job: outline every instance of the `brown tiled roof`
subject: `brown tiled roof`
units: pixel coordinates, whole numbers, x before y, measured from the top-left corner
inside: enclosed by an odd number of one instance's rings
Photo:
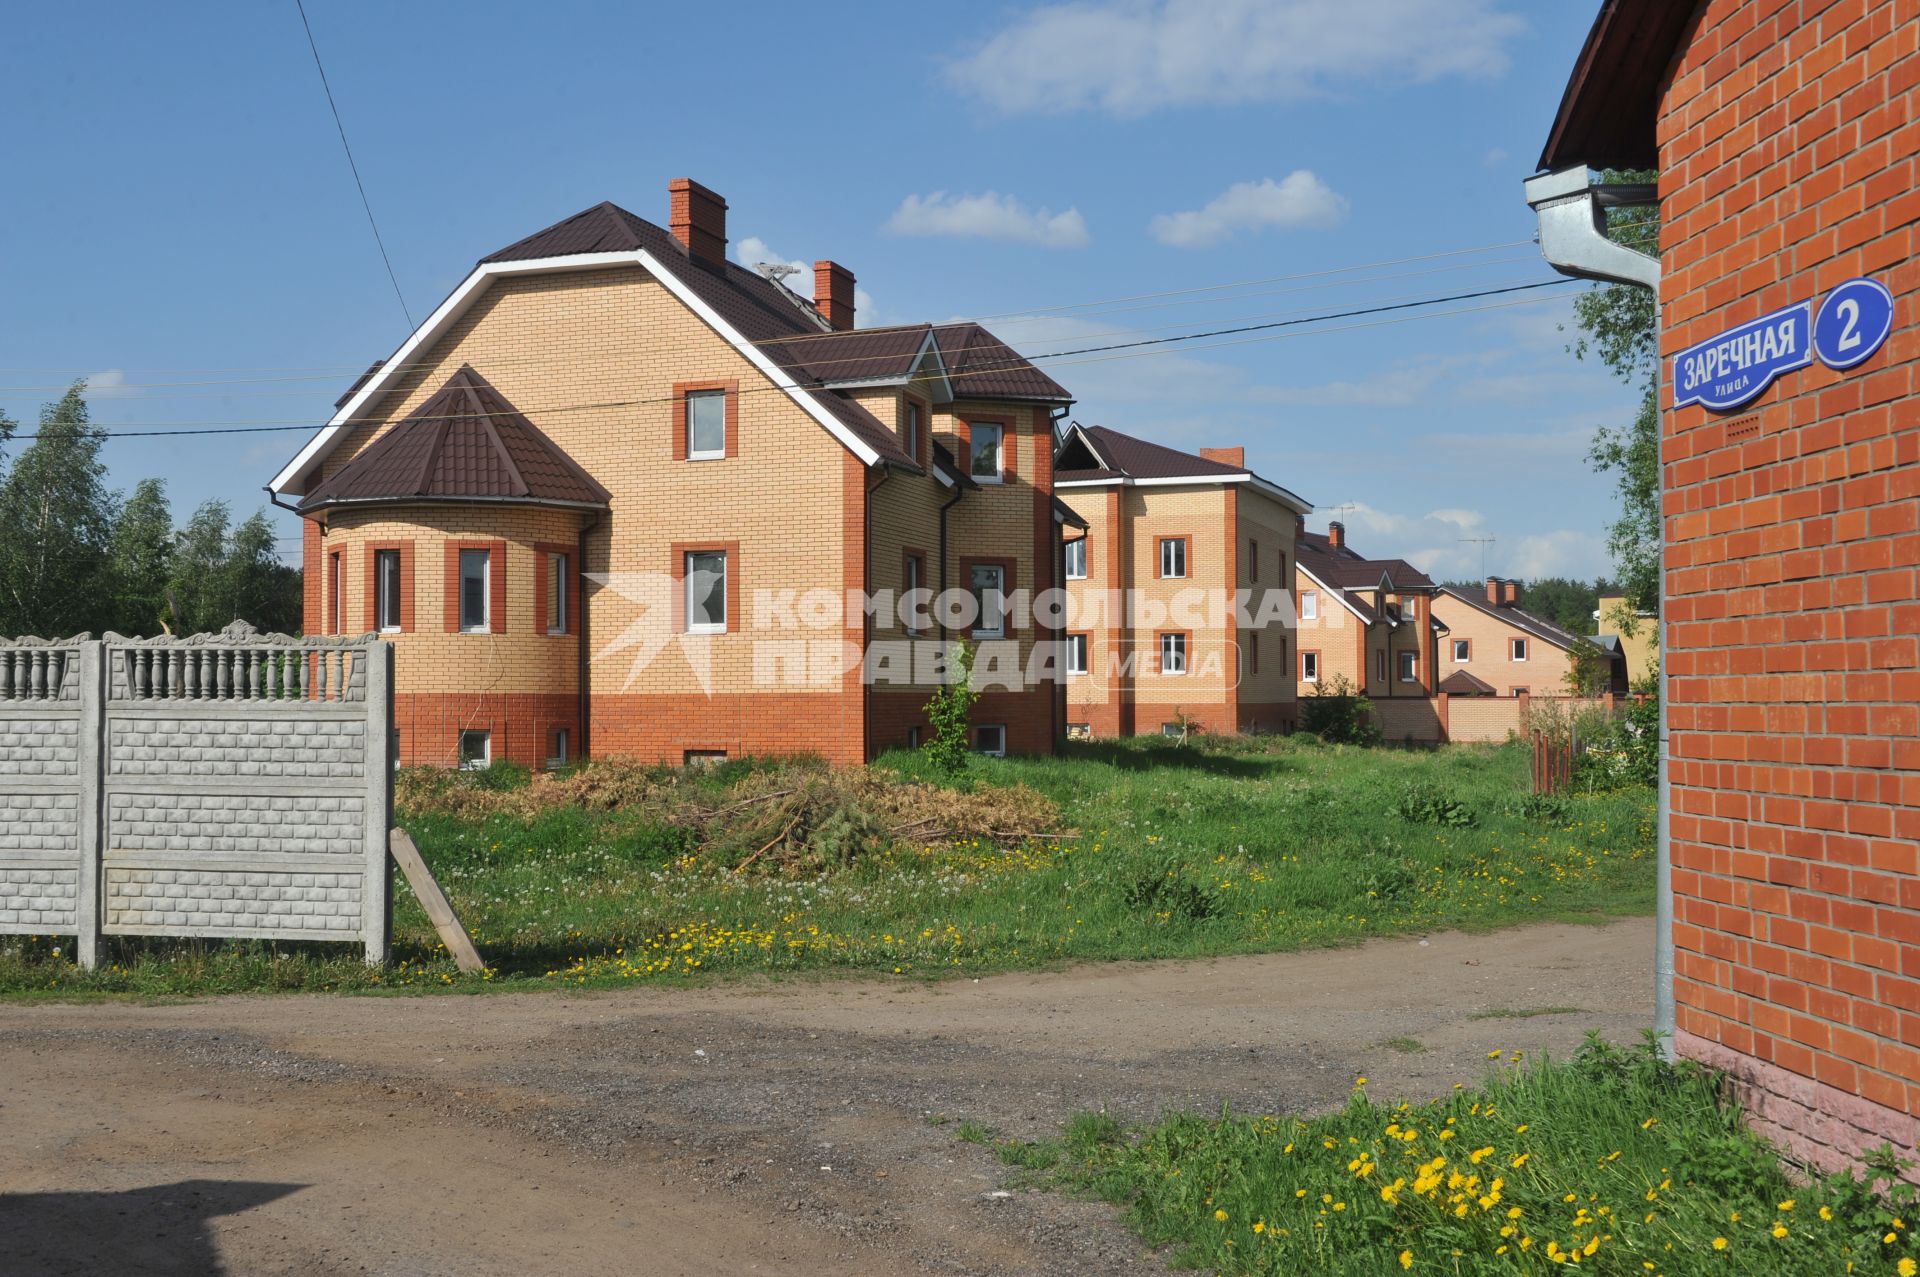
[[[346,466],[310,490],[298,505],[301,511],[333,505],[375,501],[491,501],[606,506],[610,494],[470,367],[464,366],[410,416],[384,432]]]
[[[1343,588],[1373,589],[1385,575],[1390,578],[1396,589],[1432,590],[1436,588],[1435,581],[1403,559],[1370,559],[1362,557],[1347,544],[1335,549],[1326,535],[1302,530],[1296,534],[1296,553],[1315,575],[1326,584]]]
[[[936,338],[957,399],[1030,399],[1066,403],[1073,401],[1070,393],[1032,363],[979,324],[970,322],[935,325]]]
[[[856,330],[797,337],[781,344],[793,356],[797,377],[801,368],[808,374],[800,379],[832,383],[884,379],[907,375],[932,326],[925,324],[913,326]]]
[[[1462,696],[1492,696],[1497,694],[1494,687],[1465,670],[1456,670],[1438,684],[1437,690],[1451,695]]]
[[[1245,466],[1232,466],[1145,440],[1102,426],[1082,426],[1083,430],[1110,468],[1104,470],[1077,470],[1056,472],[1056,481],[1098,479],[1117,475],[1139,479],[1245,475],[1250,473]]]
[[[1483,594],[1446,585],[1441,591],[1448,596],[1483,613],[1505,621],[1512,626],[1561,648],[1570,650],[1581,644],[1595,644],[1593,636],[1576,635],[1552,622],[1514,606],[1505,605],[1496,607],[1488,602]]]

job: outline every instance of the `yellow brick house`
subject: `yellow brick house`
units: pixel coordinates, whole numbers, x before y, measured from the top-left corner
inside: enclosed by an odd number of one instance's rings
[[[392,355],[373,366],[269,487],[305,519],[306,629],[317,634],[376,630],[395,644],[399,756],[407,763],[561,762],[594,754],[682,763],[737,755],[811,752],[848,762],[919,740],[945,640],[962,634],[994,647],[993,665],[1022,675],[988,687],[975,709],[976,745],[987,750],[1048,751],[1064,732],[1064,705],[1047,661],[1060,636],[1021,596],[1057,582],[1069,514],[1052,494],[1053,425],[1072,403],[1066,390],[975,323],[854,328],[854,275],[833,261],[817,262],[812,298],[726,259],[726,201],[697,182],[674,180],[667,228],[603,202],[487,256]],[[926,601],[941,590],[963,593],[973,607],[947,611]]]

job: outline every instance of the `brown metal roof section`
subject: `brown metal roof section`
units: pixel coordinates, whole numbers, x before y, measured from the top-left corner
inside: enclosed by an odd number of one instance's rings
[[[979,324],[969,322],[934,326],[936,339],[957,399],[1027,399],[1071,404],[1073,396],[1038,367]]]
[[[605,507],[610,499],[607,491],[472,369],[464,366],[410,416],[387,430],[338,472],[313,488],[298,505],[302,512],[324,506],[387,501],[477,501]]]
[[[1088,529],[1090,525],[1087,520],[1056,495],[1051,498],[1052,507],[1056,516],[1065,524],[1084,530]]]
[[[810,375],[799,379],[836,383],[897,378],[907,376],[932,327],[925,325],[877,329],[860,329],[798,337],[781,343],[797,363]]]
[[[1251,473],[1246,469],[1218,462],[1142,439],[1102,426],[1082,426],[1082,430],[1110,465],[1110,469],[1063,471],[1056,473],[1056,481],[1106,478],[1118,475],[1138,479],[1234,476]]]
[[[1442,586],[1442,592],[1461,603],[1502,621],[1517,629],[1564,649],[1570,650],[1581,644],[1597,645],[1594,637],[1575,634],[1552,622],[1514,606],[1491,606],[1482,593]]]
[[[1469,696],[1484,697],[1498,695],[1494,687],[1465,670],[1456,670],[1437,685],[1437,691],[1454,696]]]
[[[1657,123],[1659,100],[1670,66],[1695,21],[1699,5],[1688,0],[1605,0],[1592,26],[1569,81],[1538,166],[1543,170],[1556,170],[1583,163],[1593,168],[1650,169],[1658,166]]]

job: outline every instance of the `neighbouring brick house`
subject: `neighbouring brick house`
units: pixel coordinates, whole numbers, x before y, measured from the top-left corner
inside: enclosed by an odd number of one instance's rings
[[[1287,591],[1297,523],[1310,508],[1300,497],[1246,469],[1242,448],[1204,448],[1196,456],[1103,427],[1073,424],[1059,441],[1054,480],[1086,524],[1084,535],[1067,541],[1065,575],[1070,607],[1066,650],[1067,720],[1072,733],[1102,736],[1183,731],[1188,724],[1207,732],[1291,731],[1297,720],[1291,658],[1296,645]]]
[[[924,609],[861,609],[859,596],[971,588],[988,609],[970,631],[1020,667],[1054,651],[1055,633],[1017,597],[1057,582],[1066,509],[1052,496],[1053,425],[1072,402],[1064,389],[975,323],[853,330],[854,276],[833,262],[818,262],[811,300],[726,259],[726,202],[683,178],[672,183],[669,229],[602,203],[486,257],[405,343],[346,393],[332,418],[270,484],[304,516],[307,632],[381,631],[395,643],[400,758],[407,763],[564,760],[592,753],[678,762],[745,753],[812,752],[849,763],[918,739],[948,625]],[[992,750],[1049,751],[1064,729],[1057,678],[986,689],[975,709],[977,743]]]
[[[1662,354],[1675,357],[1744,323],[1808,305],[1802,359],[1722,413],[1675,399],[1673,358],[1662,366],[1665,640],[1661,653],[1669,723],[1672,992],[1678,1052],[1729,1071],[1759,1125],[1804,1159],[1829,1168],[1889,1139],[1909,1156],[1920,1139],[1920,500],[1920,259],[1920,0],[1606,0],[1580,55],[1529,194],[1544,218],[1569,207],[1562,267],[1602,278],[1652,280],[1654,273],[1603,247],[1576,261],[1592,201],[1587,169],[1656,168],[1661,226],[1657,277]],[[1839,312],[1824,344],[1816,314],[1844,283],[1877,279],[1891,299],[1891,325],[1863,335]]]
[[[1443,585],[1433,597],[1433,615],[1446,631],[1439,642],[1439,690],[1453,696],[1568,696],[1573,690],[1569,680],[1576,652],[1584,647],[1602,655],[1604,677],[1592,692],[1626,692],[1625,665],[1588,636],[1576,635],[1522,608],[1522,583],[1489,576],[1481,593]]]
[[[1325,535],[1309,532],[1302,521],[1296,534],[1295,594],[1299,617],[1298,695],[1309,696],[1342,680],[1374,700],[1430,697],[1434,694],[1437,642],[1441,629],[1432,611],[1437,584],[1403,559],[1366,559],[1348,544],[1343,523],[1334,520]]]

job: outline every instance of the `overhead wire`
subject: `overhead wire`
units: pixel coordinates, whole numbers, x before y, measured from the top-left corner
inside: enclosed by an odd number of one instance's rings
[[[1026,363],[1066,359],[1062,366],[1148,356],[1174,349],[1211,349],[1288,336],[1301,336],[1502,308],[1500,304],[1427,314],[1402,314],[1393,320],[1295,332],[1310,324],[1416,310],[1427,307],[1575,284],[1582,281],[1558,277],[1546,280],[1270,322],[1204,330],[1191,333],[1069,349],[1022,357],[1017,355],[985,367],[949,374],[951,380],[990,375]],[[312,420],[175,423],[180,428],[121,430],[116,422],[88,432],[99,438],[149,438],[281,432],[317,430]],[[519,409],[515,415],[552,415],[565,412],[602,411],[676,401],[671,396]],[[510,415],[464,412],[437,416],[405,418],[414,424],[443,419],[468,419],[483,415]],[[334,425],[351,426],[388,423],[387,416],[350,419]],[[787,392],[784,386],[742,388],[738,394]],[[31,440],[40,437],[35,433],[13,435],[14,440]],[[1221,337],[1241,337],[1245,340],[1210,342]],[[1183,345],[1197,340],[1210,344],[1194,347]],[[1526,304],[1532,298],[1503,305]]]

